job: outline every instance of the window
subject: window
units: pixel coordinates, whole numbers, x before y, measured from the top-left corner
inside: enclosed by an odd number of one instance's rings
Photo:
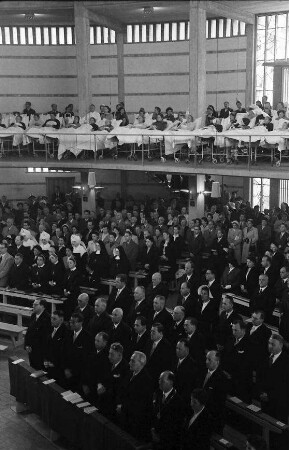
[[[127,28],[127,41],[128,43],[132,43],[133,42],[132,39],[132,25],[128,25]],[[98,41],[97,43],[99,43]]]
[[[41,33],[41,29],[40,27],[36,27],[35,31],[36,45],[40,45],[42,44]]]
[[[148,25],[144,24],[142,26],[142,37],[141,41],[144,42],[148,41],[147,40],[147,26]]]
[[[28,43],[29,45],[33,45],[34,44],[34,40],[33,31],[32,27],[29,27],[28,30]]]
[[[4,29],[5,43],[6,44],[8,45],[11,44],[10,33],[10,29],[9,27],[5,27]]]
[[[259,205],[261,213],[265,209],[269,209],[270,191],[270,179],[264,178],[251,178],[251,203],[253,207],[257,205]]]
[[[159,42],[162,40],[162,33],[161,24],[157,24],[156,27],[156,41]]]
[[[49,33],[49,29],[46,27],[44,27],[43,31],[44,45],[48,45],[50,44]]]
[[[273,67],[263,65],[268,62],[274,62],[277,60],[285,60],[289,58],[289,13],[284,14],[266,15],[261,15],[257,17],[256,57],[255,100],[260,100],[263,95],[267,95],[269,101],[272,103],[273,99]]]
[[[13,43],[14,45],[18,45],[18,31],[16,27],[13,27]]]
[[[181,22],[179,25],[179,40],[185,40],[185,24],[186,26],[185,22]]]
[[[57,36],[56,29],[57,28],[53,27],[51,29],[51,43],[52,45],[56,45],[57,43]]]
[[[177,23],[173,22],[175,23],[172,23],[171,34],[171,39],[172,41],[176,41],[177,39]]]
[[[139,25],[135,25],[134,28],[134,42],[138,42],[136,43],[140,42],[140,29]]]
[[[279,191],[279,197],[280,201],[279,202],[280,204],[284,202],[287,203],[289,203],[289,180],[282,180],[281,178],[280,182]]]

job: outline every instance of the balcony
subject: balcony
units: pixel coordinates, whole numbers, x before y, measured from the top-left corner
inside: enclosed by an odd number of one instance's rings
[[[103,134],[103,132],[83,133],[62,129],[48,133],[43,130],[35,132],[19,132],[11,136],[6,128],[0,132],[0,167],[11,168],[45,167],[49,168],[73,170],[110,169],[149,172],[164,172],[188,174],[203,174],[254,177],[289,179],[289,152],[287,148],[289,137],[287,130],[277,133],[265,135],[260,135],[238,132],[238,137],[231,134],[229,140],[224,133],[214,133],[210,132],[210,136],[206,136],[203,129],[184,134],[180,131],[176,134],[144,130],[130,132],[117,135],[112,132]]]

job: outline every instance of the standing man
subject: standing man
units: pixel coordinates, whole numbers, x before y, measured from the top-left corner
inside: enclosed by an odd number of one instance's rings
[[[48,336],[51,331],[50,317],[46,309],[47,302],[43,299],[35,299],[33,305],[33,312],[31,318],[25,337],[24,343],[24,347],[28,354],[29,358],[29,362],[32,367],[37,370],[40,370],[44,368],[44,359],[46,348]]]

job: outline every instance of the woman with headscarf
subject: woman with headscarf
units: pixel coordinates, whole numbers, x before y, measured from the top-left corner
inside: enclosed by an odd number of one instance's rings
[[[48,269],[49,275],[49,293],[52,295],[63,295],[63,287],[65,276],[65,270],[63,262],[59,260],[58,255],[55,253],[51,253],[49,257]]]
[[[240,286],[240,271],[237,262],[234,258],[230,257],[228,259],[228,264],[223,273],[221,280],[221,284],[223,291],[224,292],[228,292],[237,294],[238,292],[239,294]]]
[[[76,261],[73,256],[68,259],[68,270],[64,282],[64,295],[66,299],[63,305],[64,317],[65,321],[68,321],[77,305],[77,299],[80,292],[80,286],[82,281],[82,277],[80,272],[76,267]]]
[[[100,278],[107,278],[109,274],[109,258],[104,245],[102,241],[98,241],[100,242],[95,242],[95,250],[89,253],[86,266],[86,273],[88,278],[88,282],[89,286],[96,287],[100,288]]]
[[[147,236],[145,243],[146,247],[143,252],[141,260],[141,264],[143,268],[148,274],[148,279],[150,279],[153,273],[157,272],[158,270],[159,258],[159,254],[154,242],[153,238],[151,236]]]
[[[50,239],[50,235],[45,231],[42,231],[40,235],[39,242],[39,244],[41,248],[42,252],[45,256],[46,258],[48,257],[48,253],[51,247],[50,242],[49,244]]]
[[[37,242],[35,238],[34,238],[29,230],[22,228],[19,235],[23,237],[22,245],[25,247],[29,247],[31,251],[36,244],[37,246]]]
[[[87,260],[87,253],[86,248],[79,235],[74,234],[72,235],[71,236],[71,243],[73,251],[73,255],[76,261],[77,268],[78,268],[83,275],[85,274],[85,268]]]
[[[45,257],[43,254],[39,254],[36,260],[36,264],[32,266],[31,277],[31,282],[33,291],[38,292],[45,293],[47,294],[49,290],[49,272],[47,269]]]
[[[109,273],[110,277],[115,278],[117,274],[124,274],[128,275],[130,268],[129,262],[127,257],[122,246],[119,246],[113,249],[113,257],[110,261]]]
[[[160,264],[169,267],[168,272],[164,272],[164,278],[167,280],[172,280],[177,269],[176,266],[176,257],[175,253],[173,240],[172,236],[167,232],[169,231],[164,231],[163,234],[163,241],[161,242],[160,249]]]

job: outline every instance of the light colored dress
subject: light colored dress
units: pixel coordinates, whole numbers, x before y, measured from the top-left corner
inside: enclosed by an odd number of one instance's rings
[[[234,253],[234,256],[239,266],[241,262],[241,246],[243,237],[243,233],[241,229],[230,228],[228,232],[227,240],[228,240],[229,245],[232,249]]]
[[[242,263],[246,263],[246,260],[248,256],[250,249],[250,247],[255,246],[255,248],[258,241],[258,232],[257,228],[253,227],[249,229],[248,227],[245,227],[243,231],[243,240],[242,259]],[[248,238],[249,242],[245,242]]]

